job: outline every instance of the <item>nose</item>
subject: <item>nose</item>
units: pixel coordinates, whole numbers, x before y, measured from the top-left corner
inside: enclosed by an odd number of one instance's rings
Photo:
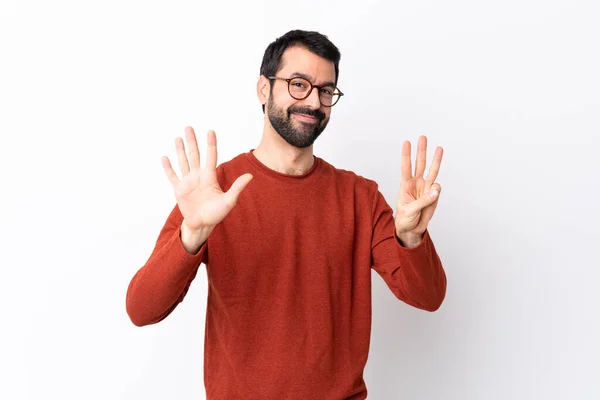
[[[307,98],[303,100],[306,104],[307,105],[314,109],[319,109],[321,106],[321,104],[319,96],[319,89],[313,87],[311,92]]]

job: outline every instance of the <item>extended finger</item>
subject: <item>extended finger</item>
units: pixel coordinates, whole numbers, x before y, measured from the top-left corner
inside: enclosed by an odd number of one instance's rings
[[[416,159],[416,163],[415,178],[422,178],[425,171],[426,162],[426,158],[427,136],[420,136],[418,142],[417,154]]]
[[[236,204],[240,194],[247,185],[253,178],[252,174],[247,173],[237,178],[229,189],[225,194],[225,201],[231,208]]]
[[[217,150],[216,133],[212,130],[210,130],[207,135],[207,157],[206,168],[216,169],[217,165]]]
[[[438,174],[440,167],[443,155],[443,148],[439,146],[436,149],[432,163],[428,172],[426,180],[431,184],[437,179]]]
[[[189,172],[189,165],[184,146],[183,139],[177,136],[176,141],[176,150],[178,158],[179,164],[180,169],[182,173],[182,177],[185,177]]]
[[[412,177],[411,154],[411,145],[409,141],[403,142],[401,162],[401,171],[402,179],[401,177],[402,182],[409,181]]]
[[[179,183],[179,179],[172,167],[169,158],[163,155],[162,160],[162,165],[169,180],[174,187]]]
[[[192,127],[187,126],[185,131],[187,142],[188,149],[189,159],[191,170],[196,170],[200,168],[200,155],[199,148],[197,142],[195,133]]]

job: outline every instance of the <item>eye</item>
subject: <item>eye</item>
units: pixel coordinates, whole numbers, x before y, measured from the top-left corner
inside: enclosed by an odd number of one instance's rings
[[[298,80],[296,80],[291,82],[292,86],[303,89],[307,88],[308,86],[305,82]]]
[[[321,91],[321,93],[327,96],[333,96],[334,89],[330,88],[322,88]]]

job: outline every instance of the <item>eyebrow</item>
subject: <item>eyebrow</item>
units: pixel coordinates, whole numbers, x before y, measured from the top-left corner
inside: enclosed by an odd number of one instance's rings
[[[309,81],[310,82],[312,82],[312,78],[305,74],[298,72],[296,72],[292,74],[292,77],[298,77],[303,78]],[[336,86],[335,83],[330,81],[331,82],[326,82],[319,85],[317,86],[330,86],[334,87]]]

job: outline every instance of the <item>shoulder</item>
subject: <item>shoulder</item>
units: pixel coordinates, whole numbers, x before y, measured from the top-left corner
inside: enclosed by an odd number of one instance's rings
[[[372,198],[378,190],[378,185],[376,181],[351,170],[336,167],[323,159],[320,159],[324,173],[332,176],[335,182],[341,185],[353,187],[356,194],[361,194]]]

